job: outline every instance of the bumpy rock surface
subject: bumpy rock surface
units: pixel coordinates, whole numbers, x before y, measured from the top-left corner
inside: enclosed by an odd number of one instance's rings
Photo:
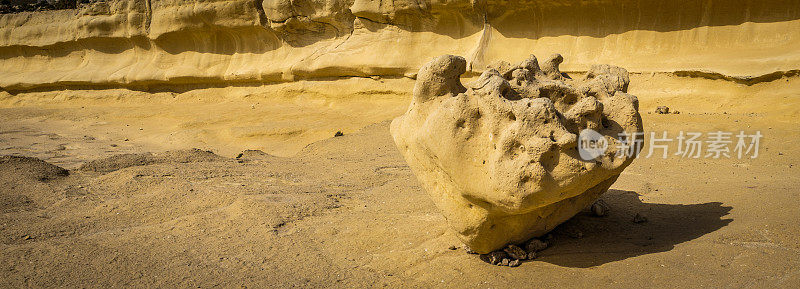
[[[620,133],[632,135],[643,130],[636,97],[626,93],[629,81],[626,69],[607,65],[595,65],[581,80],[573,80],[558,69],[564,58],[556,53],[541,65],[533,54],[520,64],[497,63],[466,87],[461,84],[460,77],[466,70],[467,63],[462,57],[447,55],[438,57],[420,69],[408,112],[392,121],[391,130],[395,142],[419,180],[465,244],[478,253],[486,254],[513,243],[519,244],[533,237],[543,235],[591,204],[611,186],[625,167],[631,163],[636,154],[618,153]],[[593,160],[582,160],[576,147],[579,132],[587,128],[597,131],[609,142],[605,153]],[[628,144],[635,144],[632,139],[623,137]]]

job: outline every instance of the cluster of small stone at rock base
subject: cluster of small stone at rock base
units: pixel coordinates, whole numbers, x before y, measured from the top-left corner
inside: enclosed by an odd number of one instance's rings
[[[483,261],[493,265],[502,266],[517,267],[525,260],[532,260],[536,258],[536,253],[545,249],[550,245],[553,239],[553,234],[548,234],[540,238],[534,238],[519,246],[514,244],[507,245],[504,249],[485,254],[481,254],[480,257]],[[605,202],[601,198],[587,208],[591,214],[597,217],[604,217],[610,212],[610,206]],[[573,238],[583,238],[583,233],[577,230],[563,229],[561,230],[566,230],[567,235]],[[468,254],[478,254],[465,245],[464,248]],[[640,218],[647,222],[646,217],[640,217],[638,212],[633,222],[638,223],[636,218]],[[456,246],[451,246],[450,250],[455,250]]]
[[[517,267],[525,260],[532,260],[536,258],[536,253],[543,250],[548,247],[550,240],[552,240],[552,235],[548,234],[543,239],[534,238],[523,244],[519,245],[511,244],[500,250],[485,254],[481,254],[480,258],[484,261],[493,265],[502,266]],[[478,254],[465,246],[465,250],[470,254]]]

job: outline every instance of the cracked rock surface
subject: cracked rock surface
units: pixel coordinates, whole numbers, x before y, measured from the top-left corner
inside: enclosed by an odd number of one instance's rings
[[[591,204],[612,185],[624,168],[630,164],[636,155],[618,152],[621,143],[637,146],[633,139],[619,134],[633,135],[643,130],[636,97],[626,93],[629,80],[626,69],[608,65],[596,65],[583,77],[573,79],[558,68],[564,57],[556,53],[542,64],[533,55],[516,66],[503,62],[492,65],[476,80],[464,86],[459,78],[466,71],[467,63],[463,57],[448,55],[440,56],[423,66],[418,73],[412,100],[407,112],[392,122],[391,131],[397,146],[421,183],[462,241],[477,253],[486,254],[546,233]],[[596,131],[609,145],[596,159],[585,160],[580,157],[577,146],[579,133],[587,128]]]

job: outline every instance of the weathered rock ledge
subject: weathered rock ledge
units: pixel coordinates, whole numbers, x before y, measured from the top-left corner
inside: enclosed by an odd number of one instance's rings
[[[614,63],[635,72],[706,71],[723,79],[752,78],[800,69],[800,5],[798,0],[672,1],[640,0],[550,1],[406,1],[326,0],[295,1],[277,0],[256,1],[244,0],[111,0],[82,6],[78,9],[0,14],[0,88],[11,91],[41,90],[91,86],[107,87],[244,82],[274,82],[313,78],[383,75],[399,77],[412,76],[429,58],[444,54],[466,55],[467,71],[483,72],[487,64],[499,60],[522,60],[530,53],[550,55],[556,46],[568,61],[561,67],[566,71],[587,71],[592,63]]]

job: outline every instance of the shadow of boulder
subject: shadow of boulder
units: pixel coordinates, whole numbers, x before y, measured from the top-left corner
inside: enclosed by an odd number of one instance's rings
[[[585,268],[592,267],[641,255],[670,251],[678,244],[692,240],[717,230],[729,224],[733,219],[723,219],[732,208],[719,202],[686,205],[678,204],[661,204],[643,203],[636,192],[616,190],[610,190],[601,197],[611,207],[611,212],[606,217],[595,217],[586,212],[580,213],[554,230],[553,246],[543,251],[536,260],[567,267]],[[634,223],[634,217],[639,214],[647,218],[646,222]],[[583,236],[577,239],[574,232],[580,232]]]

